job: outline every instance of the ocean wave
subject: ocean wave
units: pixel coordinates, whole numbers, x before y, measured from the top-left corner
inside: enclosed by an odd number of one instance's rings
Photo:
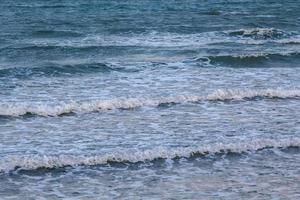
[[[4,65],[0,71],[0,77],[5,79],[10,78],[25,79],[33,77],[47,77],[66,76],[82,74],[97,73],[109,73],[114,71],[121,72],[137,72],[145,70],[157,68],[157,66],[163,66],[163,68],[174,69],[174,65],[181,66],[187,66],[190,62],[192,65],[200,63],[204,67],[230,67],[243,68],[250,67],[254,68],[263,67],[267,67],[271,68],[278,67],[300,67],[299,63],[300,59],[300,52],[296,51],[292,52],[275,53],[260,53],[238,54],[226,54],[202,56],[194,58],[187,58],[179,55],[173,56],[160,56],[142,55],[129,56],[121,61],[106,60],[102,61],[82,59],[51,62],[47,63],[35,64],[35,66],[18,66],[6,68]]]
[[[107,73],[113,71],[127,71],[126,69],[120,66],[113,66],[112,64],[93,62],[89,62],[85,63],[71,63],[67,64],[55,63],[46,64],[39,67],[16,67],[10,68],[0,69],[0,78],[11,78],[9,77],[17,78],[21,78],[19,79],[35,76],[58,76],[74,74],[82,74],[100,72]]]
[[[220,89],[206,96],[190,95],[180,95],[155,99],[139,98],[134,98],[103,100],[94,100],[83,102],[78,102],[74,101],[61,103],[56,105],[51,105],[43,103],[30,104],[22,103],[4,103],[0,104],[0,116],[20,116],[28,114],[43,116],[57,116],[70,113],[85,113],[97,111],[104,111],[116,109],[132,109],[144,106],[148,106],[152,107],[163,106],[167,104],[195,103],[201,101],[217,101],[240,100],[250,100],[256,98],[296,98],[300,97],[300,90],[298,89],[288,90],[278,89],[254,90]]]
[[[292,38],[286,38],[274,41],[277,43],[284,44],[289,44],[296,45],[300,44],[300,36],[296,36]]]
[[[268,148],[277,148],[300,147],[300,138],[290,138],[286,139],[257,139],[232,143],[217,143],[205,145],[200,145],[196,147],[167,148],[161,147],[153,149],[140,151],[128,151],[116,152],[100,155],[24,155],[8,156],[0,159],[0,172],[9,172],[16,169],[29,170],[33,170],[41,168],[57,168],[69,166],[75,167],[84,165],[87,166],[99,165],[115,162],[123,163],[122,162],[136,163],[139,162],[152,161],[156,159],[165,159],[188,158],[192,156],[199,156],[212,155],[218,153],[240,153],[260,150]]]
[[[255,28],[253,29],[244,29],[228,31],[228,34],[231,36],[238,36],[257,39],[276,39],[281,38],[290,34],[288,34],[280,30],[273,28]]]
[[[78,32],[74,31],[66,30],[36,30],[38,31],[33,31],[32,34],[33,36],[38,37],[45,37],[49,38],[50,36],[50,38],[55,37],[77,37],[82,36],[82,34]]]
[[[226,90],[220,89],[213,92],[214,93],[208,95],[206,99],[212,101],[236,100],[249,99],[258,98],[256,97],[267,98],[291,98],[300,97],[300,90],[296,89],[288,90],[280,89],[276,89],[256,90],[236,90],[228,89]]]
[[[300,44],[300,36],[298,32],[285,32],[285,31],[273,28],[255,28],[251,29],[244,29],[234,30],[224,31],[224,33],[238,41],[237,43],[250,44],[254,44],[261,45],[267,43],[288,44]]]
[[[75,3],[75,2],[71,4],[65,4],[67,3],[63,4],[56,3],[50,4],[50,5],[46,3],[47,4],[43,3],[33,3],[31,2],[30,4],[26,3],[22,2],[24,3],[14,3],[5,6],[9,7],[13,7],[12,8],[16,7],[23,8],[61,8],[72,7],[81,6],[84,4],[80,3]]]
[[[279,62],[287,60],[289,61],[291,60],[291,59],[296,60],[300,59],[300,53],[298,52],[285,52],[281,53],[255,53],[251,54],[223,55],[209,56],[198,58],[197,60],[207,64],[208,65],[217,65],[233,67],[276,67],[276,65],[272,64],[275,62]],[[299,67],[298,63],[294,63],[296,64],[291,66]],[[291,65],[291,63],[289,62],[287,64]],[[282,67],[283,66],[279,65],[277,66]]]
[[[119,34],[113,35],[101,35],[93,34],[82,37],[76,37],[67,39],[63,38],[50,38],[54,36],[62,34],[64,32],[53,32],[43,31],[34,33],[43,36],[44,34],[45,38],[40,38],[28,39],[18,42],[24,45],[15,48],[25,49],[64,48],[91,48],[114,47],[142,47],[165,48],[169,48],[184,47],[188,48],[195,47],[205,47],[211,45],[228,43],[249,44],[258,45],[273,42],[277,43],[277,41],[282,40],[278,43],[289,44],[293,41],[299,41],[299,34],[292,32],[286,32],[272,28],[255,28],[253,29],[243,29],[235,30],[217,31],[188,34],[182,34],[163,32],[158,32],[154,31],[136,34],[134,33]],[[73,34],[80,34],[71,32]]]
[[[32,39],[25,40],[19,42],[23,43],[23,46],[15,48],[20,49],[32,49],[73,48],[89,48],[116,47],[151,47],[155,48],[164,47],[187,47],[204,46],[209,44],[229,41],[231,39],[222,34],[215,32],[207,32],[195,34],[183,34],[167,33],[163,33],[152,31],[152,32],[137,34],[129,34],[131,33],[120,35],[89,35],[85,37],[65,39],[54,38]]]

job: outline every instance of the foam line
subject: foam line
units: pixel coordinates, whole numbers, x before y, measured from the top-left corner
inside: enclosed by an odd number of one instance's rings
[[[161,147],[153,149],[132,152],[130,151],[115,152],[101,155],[28,155],[24,156],[22,155],[8,156],[0,160],[0,172],[9,172],[18,168],[28,170],[32,170],[40,168],[56,168],[68,166],[77,166],[84,165],[88,166],[106,164],[110,162],[128,162],[132,163],[148,161],[152,161],[156,159],[169,159],[189,157],[197,155],[202,155],[221,153],[240,153],[259,150],[267,148],[277,148],[300,147],[300,138],[288,138],[286,139],[259,139],[239,142],[231,143],[218,143],[207,145],[200,145],[197,147],[167,148]]]
[[[192,103],[202,101],[216,101],[239,100],[250,100],[257,97],[266,98],[295,98],[300,97],[300,90],[296,89],[291,90],[277,89],[255,90],[222,89],[220,89],[206,96],[190,95],[181,95],[154,99],[140,98],[115,99],[107,100],[94,100],[82,102],[71,101],[66,103],[60,103],[56,105],[51,105],[47,103],[38,103],[34,104],[30,103],[4,103],[0,104],[0,116],[20,116],[28,114],[43,116],[58,116],[63,114],[74,113],[86,113],[96,111],[105,111],[115,109],[130,109],[145,106],[149,106],[154,107],[159,106],[165,104],[177,104]]]

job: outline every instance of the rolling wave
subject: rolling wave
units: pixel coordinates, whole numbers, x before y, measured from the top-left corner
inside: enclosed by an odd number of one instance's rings
[[[120,99],[102,100],[95,100],[83,102],[79,102],[73,101],[67,103],[63,103],[56,105],[42,104],[44,103],[37,104],[15,103],[4,103],[0,104],[0,116],[20,116],[28,114],[43,116],[57,116],[70,113],[84,113],[98,111],[105,111],[115,109],[131,109],[146,106],[156,107],[157,106],[163,106],[167,104],[195,103],[201,101],[217,101],[240,100],[252,100],[258,98],[300,98],[300,90],[296,89],[290,90],[277,89],[255,90],[234,90],[230,89],[224,90],[220,89],[206,96],[188,95],[182,95],[170,97],[166,97],[157,99],[135,98]]]
[[[32,32],[32,35],[35,37],[42,37],[46,38],[45,37],[49,38],[56,37],[78,37],[83,35],[79,33],[79,32],[63,30],[39,30]]]
[[[287,65],[290,67],[298,67],[300,66],[298,61],[300,61],[300,53],[298,52],[288,52],[284,53],[268,53],[252,54],[230,55],[221,55],[202,57],[198,59],[200,61],[209,64],[221,66],[236,67],[285,67],[283,66]],[[277,64],[279,65],[275,65],[275,63]],[[287,61],[289,62],[284,62]]]
[[[274,28],[255,28],[253,29],[244,29],[228,31],[228,34],[231,36],[237,36],[249,38],[260,39],[276,39],[281,38],[292,34],[288,34],[280,30],[278,30]]]
[[[245,29],[221,31],[204,32],[191,34],[186,34],[164,33],[155,31],[137,34],[130,33],[118,35],[88,35],[80,38],[80,33],[74,32],[41,30],[33,33],[35,37],[42,37],[40,38],[29,39],[19,42],[23,45],[14,48],[21,49],[37,49],[74,48],[84,48],[117,47],[160,47],[167,48],[184,47],[188,48],[195,47],[206,47],[210,45],[229,43],[261,45],[262,44],[273,42],[274,43],[288,44],[299,43],[299,34],[295,32],[286,32],[272,28],[257,28],[253,29]],[[67,36],[77,36],[69,39],[63,38]]]
[[[285,44],[291,44],[296,45],[300,44],[300,37],[299,35],[296,37],[291,38],[287,38],[281,39],[276,41],[276,43]]]
[[[126,67],[126,63],[127,62],[135,61],[135,57],[130,58],[123,64],[115,62],[88,62],[90,61],[76,63],[76,62],[48,63],[35,67],[13,67],[0,69],[0,78],[16,78],[23,79],[40,76],[45,77],[58,76],[82,74],[95,73],[108,73],[113,71],[124,72],[137,72],[144,69],[153,67],[153,65],[162,64],[166,67],[174,65],[174,58],[168,60],[164,57],[152,57],[150,56],[146,57],[139,56],[136,60],[148,60],[144,64],[145,67],[138,66],[137,62],[135,67]],[[191,62],[199,62],[205,66],[214,66],[243,68],[247,67],[251,67],[255,68],[260,67],[268,67],[272,68],[277,67],[300,67],[299,63],[300,59],[300,52],[287,52],[285,53],[266,53],[256,54],[226,55],[206,56],[194,59],[191,59]],[[179,64],[185,63],[187,60],[182,59]],[[162,63],[158,63],[159,60]],[[167,61],[166,63],[161,61]]]
[[[54,76],[81,74],[99,72],[107,73],[113,71],[126,71],[126,69],[122,67],[118,66],[114,66],[107,64],[94,62],[96,63],[90,62],[92,63],[67,64],[56,64],[58,63],[48,64],[43,66],[37,67],[18,67],[12,68],[0,69],[0,78],[11,78],[9,77],[18,78],[26,78],[34,76]]]
[[[125,162],[133,163],[151,161],[158,159],[165,159],[188,158],[192,156],[199,156],[212,155],[218,153],[240,153],[260,150],[268,148],[277,148],[300,147],[300,138],[289,138],[287,139],[258,139],[232,143],[218,143],[206,145],[200,145],[196,147],[167,148],[161,147],[153,149],[132,152],[130,151],[115,152],[101,155],[24,155],[26,156],[20,155],[10,156],[0,159],[0,172],[5,173],[18,169],[27,170],[32,170],[42,168],[56,168],[70,166],[74,167],[83,165],[88,166],[99,165],[114,162],[124,163]]]
[[[27,3],[24,2],[20,3],[14,3],[14,2],[11,4],[5,6],[11,7],[28,8],[61,8],[74,7],[84,5],[81,3],[75,3],[75,2],[71,4],[65,3],[64,4],[60,3],[54,3],[50,4],[50,5],[45,2],[41,3],[31,3],[33,2]]]

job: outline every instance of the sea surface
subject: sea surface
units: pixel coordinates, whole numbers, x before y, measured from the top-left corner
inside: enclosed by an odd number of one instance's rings
[[[300,1],[295,0],[77,0],[1,0],[0,7],[0,199],[23,199],[27,200],[42,199],[192,199],[300,199]]]

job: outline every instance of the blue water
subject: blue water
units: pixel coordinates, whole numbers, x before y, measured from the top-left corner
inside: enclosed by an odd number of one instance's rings
[[[131,0],[124,1],[110,0],[45,1],[39,0],[1,0],[0,8],[0,199],[300,199],[300,2],[296,0]]]

